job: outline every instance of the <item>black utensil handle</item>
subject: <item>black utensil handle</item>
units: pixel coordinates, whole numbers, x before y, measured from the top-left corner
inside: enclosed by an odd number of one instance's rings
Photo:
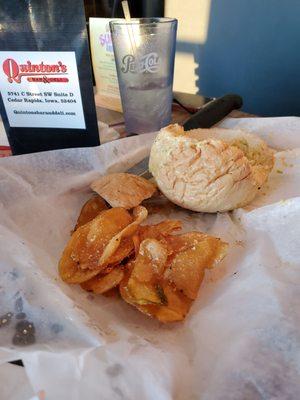
[[[232,110],[241,108],[243,103],[242,98],[238,95],[232,94],[228,94],[224,96],[211,101],[205,105],[197,112],[191,117],[183,124],[184,129],[187,130],[199,128],[209,128],[219,122],[231,112]]]

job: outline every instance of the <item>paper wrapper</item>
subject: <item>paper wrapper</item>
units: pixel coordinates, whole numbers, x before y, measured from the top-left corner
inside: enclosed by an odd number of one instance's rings
[[[198,297],[185,321],[177,324],[164,325],[143,315],[120,299],[91,295],[80,288],[63,283],[58,276],[57,263],[83,204],[91,194],[89,187],[90,181],[107,172],[125,170],[148,154],[154,135],[143,135],[106,144],[98,148],[64,150],[16,157],[0,160],[1,254],[0,306],[2,314],[13,313],[11,320],[0,327],[0,363],[21,358],[34,393],[41,392],[47,399],[140,399],[147,400],[196,399],[213,400],[300,399],[300,270],[300,118],[226,120],[224,126],[248,129],[259,134],[273,147],[277,149],[276,164],[268,182],[250,206],[233,212],[213,215],[180,211],[167,215],[183,220],[185,229],[198,229],[220,237],[230,243],[229,255],[216,268],[207,272]],[[13,345],[16,325],[22,314],[35,326],[34,344],[24,347]]]

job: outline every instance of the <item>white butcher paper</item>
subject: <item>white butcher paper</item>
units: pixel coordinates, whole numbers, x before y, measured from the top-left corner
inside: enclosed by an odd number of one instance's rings
[[[215,269],[207,271],[197,299],[183,323],[162,324],[145,316],[120,299],[89,294],[78,286],[65,284],[58,276],[57,264],[83,203],[92,195],[88,185],[96,178],[108,172],[126,170],[148,154],[155,134],[148,134],[119,140],[94,148],[60,150],[0,159],[0,317],[9,312],[13,314],[9,324],[0,326],[0,382],[5,381],[12,400],[20,398],[19,383],[7,361],[22,359],[27,377],[35,399],[61,400],[115,400],[295,400],[300,398],[300,124],[300,117],[227,119],[220,126],[228,128],[245,129],[258,134],[276,151],[276,163],[267,183],[249,206],[228,213],[210,214],[195,213],[182,210],[173,212],[167,216],[183,220],[185,230],[200,230],[222,238],[230,244],[228,255]],[[17,316],[22,311],[35,328],[35,344],[22,347],[13,345]],[[152,220],[156,222],[166,216],[157,214]]]

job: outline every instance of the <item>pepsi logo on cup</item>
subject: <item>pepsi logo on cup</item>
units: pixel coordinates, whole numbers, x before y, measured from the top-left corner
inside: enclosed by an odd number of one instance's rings
[[[124,56],[122,60],[122,64],[121,71],[124,73],[154,73],[158,72],[160,64],[160,60],[158,54],[154,52],[145,55],[137,59],[134,55],[129,54]]]

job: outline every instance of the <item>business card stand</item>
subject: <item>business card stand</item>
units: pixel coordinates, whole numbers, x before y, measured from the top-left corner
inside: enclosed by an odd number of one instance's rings
[[[0,66],[1,92],[0,107],[3,121],[11,148],[14,155],[64,148],[94,146],[99,145],[99,134],[94,99],[91,70],[84,9],[82,0],[47,0],[47,2],[38,0],[9,0],[2,5],[2,29],[0,39],[0,52],[1,62]]]

